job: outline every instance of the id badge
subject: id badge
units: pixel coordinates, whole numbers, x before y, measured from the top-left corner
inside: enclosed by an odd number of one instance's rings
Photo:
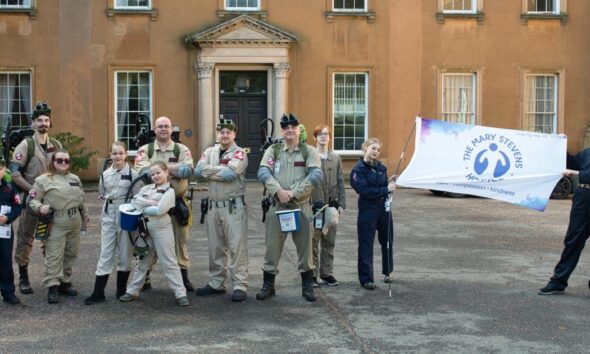
[[[275,163],[274,172],[276,174],[280,173],[280,161],[276,161]]]
[[[314,220],[315,220],[315,229],[322,229],[323,225],[323,211],[316,216]]]

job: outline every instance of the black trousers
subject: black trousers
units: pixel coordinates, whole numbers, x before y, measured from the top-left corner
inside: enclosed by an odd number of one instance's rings
[[[569,278],[576,266],[578,262],[585,245],[586,241],[590,235],[590,189],[579,188],[576,193],[573,199],[569,223],[564,242],[564,248],[562,252],[561,257],[555,268],[554,273],[550,281],[551,284],[557,287],[563,288],[567,287]]]
[[[358,241],[358,274],[360,285],[370,282],[374,282],[373,261],[373,249],[375,236],[375,232],[377,232],[382,254],[382,274],[389,275],[393,270],[393,222],[391,213],[384,211],[382,204],[376,205],[362,205],[359,202],[359,213],[357,221]]]
[[[3,297],[14,295],[15,291],[14,280],[14,275],[12,265],[12,255],[14,234],[11,231],[11,238],[8,239],[0,238],[0,290]]]

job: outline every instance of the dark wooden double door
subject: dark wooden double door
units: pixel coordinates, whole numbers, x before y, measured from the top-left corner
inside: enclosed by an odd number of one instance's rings
[[[248,151],[248,158],[249,162],[246,177],[249,178],[256,178],[257,171],[259,166],[262,155],[260,148],[262,142],[261,140],[260,125],[261,121],[267,117],[267,98],[266,94],[221,94],[220,99],[220,113],[226,118],[232,119],[238,127],[238,133],[236,137],[236,143]]]

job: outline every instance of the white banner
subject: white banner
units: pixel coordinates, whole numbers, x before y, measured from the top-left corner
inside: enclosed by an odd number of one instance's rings
[[[475,195],[504,201],[540,211],[545,209],[552,191],[566,167],[566,158],[567,138],[563,135],[547,134],[452,123],[436,120],[416,118],[416,134],[414,154],[409,164],[397,180],[397,184],[401,186],[436,190]]]

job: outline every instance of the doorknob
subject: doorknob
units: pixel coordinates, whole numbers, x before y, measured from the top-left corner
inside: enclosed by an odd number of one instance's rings
[[[249,154],[251,151],[250,147],[245,147],[244,150],[246,154]]]

